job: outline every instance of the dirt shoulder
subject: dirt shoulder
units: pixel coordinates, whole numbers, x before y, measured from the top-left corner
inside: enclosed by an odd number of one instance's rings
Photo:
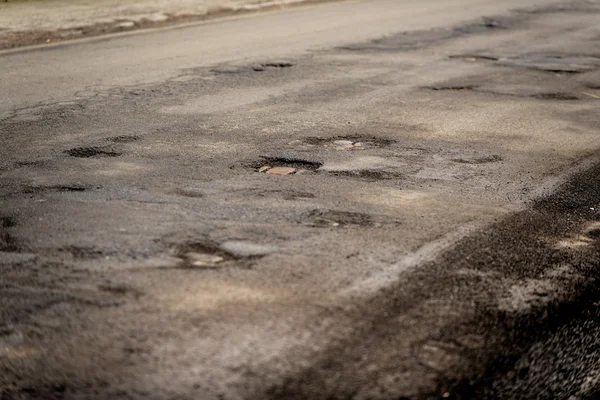
[[[159,0],[127,1],[107,0],[94,1],[88,0],[13,0],[0,3],[0,50],[47,43],[52,43],[81,38],[192,22],[308,4],[335,0],[210,0],[199,1],[191,0],[179,0],[173,1]]]

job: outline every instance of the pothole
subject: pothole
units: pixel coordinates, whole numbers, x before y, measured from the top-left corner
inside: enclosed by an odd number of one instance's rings
[[[255,243],[248,241],[232,240],[223,242],[219,244],[208,240],[202,240],[200,241],[188,242],[182,245],[178,245],[174,250],[173,255],[183,261],[178,266],[178,268],[216,269],[223,266],[228,262],[237,261],[239,266],[239,261],[251,261],[259,259],[275,251],[274,247]]]
[[[323,165],[321,162],[311,160],[303,158],[291,156],[275,156],[266,155],[260,156],[260,160],[250,163],[250,167],[259,172],[274,175],[288,175],[306,173],[306,172],[315,171]]]
[[[475,54],[461,54],[459,55],[452,55],[448,57],[451,59],[460,59],[468,61],[497,61],[498,59],[497,57],[485,55]]]
[[[600,58],[592,56],[566,55],[529,54],[521,56],[503,58],[499,59],[498,64],[506,66],[527,68],[550,72],[561,73],[580,73],[589,71],[600,68]]]
[[[458,92],[471,91],[477,88],[477,86],[471,85],[458,85],[454,86],[429,86],[425,88],[431,90],[436,91],[453,91]]]
[[[89,189],[88,187],[77,185],[54,185],[52,186],[27,186],[23,188],[22,193],[27,194],[35,194],[47,192],[51,191],[62,192],[83,192]]]
[[[580,98],[576,95],[568,93],[564,93],[556,92],[554,93],[541,93],[532,95],[531,97],[538,99],[547,100],[557,100],[568,101],[579,100]]]
[[[121,136],[116,136],[107,138],[108,141],[115,143],[131,143],[139,140],[140,138],[139,136],[131,135],[119,135]]]
[[[340,149],[344,150],[353,149],[358,149],[379,148],[389,146],[395,143],[395,140],[367,135],[360,135],[345,135],[330,137],[307,137],[290,143],[293,144],[306,144],[316,146],[322,146],[328,148]]]
[[[309,225],[317,227],[333,227],[356,226],[370,227],[374,225],[373,217],[367,214],[354,212],[331,210],[312,210],[302,221],[308,221]]]
[[[103,157],[117,157],[121,155],[121,153],[111,150],[101,148],[97,147],[77,147],[65,151],[65,153],[72,157],[80,158]]]
[[[291,68],[294,64],[293,62],[286,60],[275,60],[249,66],[245,66],[225,65],[215,67],[211,69],[211,72],[219,74],[240,74],[248,72],[262,72],[268,69],[281,68]]]
[[[232,260],[236,257],[220,249],[218,244],[208,241],[199,241],[197,242],[189,242],[177,247],[174,252],[176,257],[182,259],[182,263],[178,268],[193,268],[216,269],[224,262]]]
[[[454,162],[466,164],[482,164],[498,162],[502,161],[504,159],[498,155],[490,155],[488,156],[469,157],[453,158],[452,161]]]

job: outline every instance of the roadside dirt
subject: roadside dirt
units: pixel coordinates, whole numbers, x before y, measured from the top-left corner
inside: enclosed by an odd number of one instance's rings
[[[63,41],[142,29],[154,28],[247,14],[270,10],[322,2],[341,1],[337,0],[205,0],[201,1],[185,0],[170,1],[160,0],[128,1],[104,0],[99,1],[81,0],[36,0],[30,1],[12,0],[0,2],[0,50],[39,44],[50,44]]]

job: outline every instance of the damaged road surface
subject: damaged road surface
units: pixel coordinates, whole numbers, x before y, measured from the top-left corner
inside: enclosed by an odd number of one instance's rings
[[[600,395],[599,253],[600,247],[600,1],[592,0],[556,2],[546,1],[429,0],[421,2],[376,0],[325,4],[207,24],[0,54],[0,139],[0,399],[597,399]]]

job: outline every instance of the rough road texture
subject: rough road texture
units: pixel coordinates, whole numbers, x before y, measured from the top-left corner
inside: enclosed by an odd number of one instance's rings
[[[0,176],[0,392],[3,399],[214,399],[310,398],[343,399],[495,398],[594,399],[600,393],[597,308],[598,302],[599,173],[600,121],[599,2],[578,2],[506,12],[504,6],[489,5],[485,17],[444,25],[432,15],[454,16],[454,8],[434,2],[400,11],[438,21],[438,28],[411,30],[354,42],[340,41],[326,49],[284,58],[270,46],[271,55],[224,61],[214,54],[214,63],[184,70],[161,80],[140,68],[145,83],[132,83],[120,70],[100,84],[89,80],[106,66],[89,67],[88,80],[78,75],[60,85],[52,80],[41,91],[36,80],[19,92],[14,85],[37,68],[35,57],[54,63],[83,51],[109,52],[144,44],[143,36],[41,52],[0,56],[3,66],[30,65],[2,84],[2,91],[16,95],[2,100]],[[296,19],[359,14],[363,2],[264,16],[270,27]],[[390,16],[395,8],[383,0],[368,3],[372,13],[363,24],[374,26],[377,6]],[[219,27],[199,27],[186,32],[189,37]],[[69,94],[77,82],[87,82],[77,95]]]

